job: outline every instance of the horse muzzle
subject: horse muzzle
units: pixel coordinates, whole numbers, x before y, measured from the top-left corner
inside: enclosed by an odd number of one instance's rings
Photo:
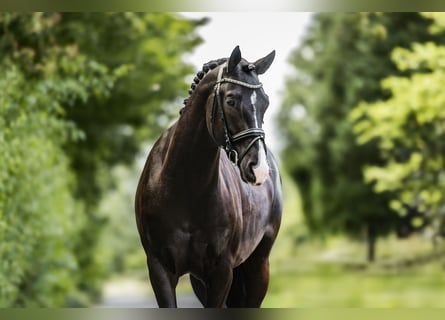
[[[243,180],[251,185],[257,186],[261,185],[266,181],[269,176],[270,170],[267,160],[267,158],[263,143],[259,143],[259,145],[257,157],[257,161],[253,161],[248,157],[246,157],[244,165],[240,163],[241,176]]]

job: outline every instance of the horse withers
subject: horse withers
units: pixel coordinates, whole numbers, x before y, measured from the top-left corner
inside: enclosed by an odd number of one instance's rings
[[[242,58],[238,45],[228,58],[210,61],[198,72],[177,122],[164,132],[153,147],[148,157],[137,188],[135,203],[137,225],[143,247],[146,253],[150,281],[158,303],[159,307],[177,307],[175,290],[180,276],[189,273],[193,290],[204,307],[260,307],[267,291],[269,280],[269,255],[281,222],[282,198],[281,181],[276,160],[265,144],[265,134],[262,128],[263,118],[270,101],[257,77],[270,67],[275,55],[275,51],[251,64]]]

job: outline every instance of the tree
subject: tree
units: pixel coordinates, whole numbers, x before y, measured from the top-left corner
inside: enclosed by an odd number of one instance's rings
[[[349,114],[356,123],[354,129],[358,136],[358,143],[365,144],[372,140],[377,142],[378,149],[385,162],[381,165],[369,165],[364,168],[364,180],[372,184],[374,191],[378,193],[390,191],[393,195],[389,206],[403,218],[413,207],[423,215],[409,221],[415,226],[421,224],[424,220],[431,221],[437,235],[445,236],[444,220],[445,212],[445,143],[445,95],[443,91],[445,84],[445,45],[430,41],[425,42],[413,42],[410,48],[395,48],[390,56],[401,72],[410,72],[410,77],[390,76],[381,81],[381,87],[391,93],[389,98],[371,103],[362,102]],[[432,18],[436,21],[431,27],[433,33],[437,34],[445,30],[445,14],[424,14]]]
[[[98,213],[97,205],[104,191],[113,186],[110,170],[115,164],[127,164],[134,160],[141,141],[156,134],[161,122],[169,121],[171,104],[187,87],[183,77],[192,71],[180,57],[201,42],[194,30],[206,20],[190,21],[168,13],[113,13],[108,14],[46,13],[17,14],[3,12],[0,16],[0,124],[0,306],[60,306],[68,303],[83,304],[99,293],[100,286],[108,270],[98,240],[109,219]],[[129,220],[133,219],[132,211],[128,213]]]
[[[379,86],[380,80],[391,74],[400,74],[393,62],[388,57],[394,47],[408,47],[412,41],[438,39],[440,35],[431,35],[428,31],[431,20],[416,13],[385,13],[377,14],[355,13],[320,13],[315,16],[305,39],[292,55],[290,61],[296,70],[294,76],[287,81],[285,99],[278,120],[286,141],[283,156],[284,164],[300,187],[306,220],[311,230],[323,234],[327,232],[342,232],[353,237],[367,236],[368,249],[367,257],[371,262],[375,256],[375,245],[377,237],[387,234],[397,227],[398,216],[390,207],[391,192],[374,193],[371,185],[364,183],[362,167],[372,164],[383,164],[385,160],[379,155],[375,140],[364,144],[356,144],[352,122],[347,116],[349,111],[361,101],[374,101],[387,97],[389,93]]]
[[[70,46],[59,46],[51,37],[53,27],[57,22],[57,15],[34,14],[26,15],[3,13],[0,17],[0,71],[2,75],[0,82],[0,200],[0,306],[45,306],[64,305],[68,292],[76,292],[77,286],[78,258],[73,244],[85,222],[82,215],[82,206],[72,195],[75,176],[71,173],[69,159],[61,149],[66,142],[77,140],[82,134],[72,123],[63,118],[64,111],[63,106],[69,104],[75,99],[89,100],[93,95],[109,95],[109,84],[115,81],[115,75],[81,53],[73,55]]]

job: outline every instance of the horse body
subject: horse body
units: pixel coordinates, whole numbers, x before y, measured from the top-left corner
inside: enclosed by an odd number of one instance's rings
[[[281,218],[281,185],[277,164],[270,151],[266,152],[269,171],[268,177],[259,185],[243,182],[240,166],[235,166],[209,133],[209,101],[217,77],[215,72],[209,72],[198,87],[178,121],[163,134],[152,148],[141,176],[136,195],[136,217],[142,244],[146,252],[150,278],[159,306],[164,307],[176,307],[175,287],[180,276],[189,272],[194,291],[205,307],[238,306],[260,306],[266,292],[269,278],[268,256],[278,231]],[[260,147],[249,146],[245,162]],[[215,127],[215,131],[222,131],[220,127]]]

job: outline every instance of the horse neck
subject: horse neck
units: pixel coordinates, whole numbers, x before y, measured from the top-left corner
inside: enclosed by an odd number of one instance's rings
[[[172,136],[167,156],[165,169],[168,174],[172,174],[176,179],[180,177],[192,185],[194,192],[199,188],[208,189],[210,185],[215,184],[218,178],[219,166],[220,148],[215,144],[208,131],[206,123],[206,105],[207,99],[212,89],[211,83],[207,83],[197,88],[187,104],[182,115],[177,122],[175,130]]]

